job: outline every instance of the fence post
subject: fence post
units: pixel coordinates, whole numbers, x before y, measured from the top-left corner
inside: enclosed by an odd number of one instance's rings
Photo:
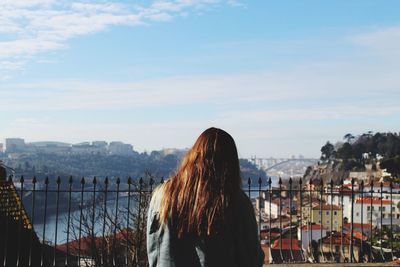
[[[78,266],[80,267],[81,265],[81,239],[82,225],[83,207],[83,200],[84,190],[85,180],[83,176],[80,182],[81,186],[80,209],[79,226],[78,233]]]
[[[131,187],[132,181],[131,177],[128,177],[127,184],[128,182],[128,195],[127,212],[127,238],[126,255],[126,263],[127,267],[129,263],[128,254],[129,256],[130,240],[130,233],[131,231],[129,227],[130,213],[130,206],[131,198],[130,200],[131,194]]]
[[[21,243],[23,228],[23,198],[24,178],[25,177],[21,176],[20,181],[20,199],[21,203],[19,203],[18,211],[19,213],[19,218],[17,236],[17,254],[16,261],[17,259],[16,266],[20,267],[20,259]]]
[[[34,225],[35,221],[35,206],[36,198],[35,200],[36,194],[36,185],[37,181],[36,176],[34,176],[32,181],[33,185],[32,194],[32,200],[31,209],[32,207],[31,214],[31,220],[32,226]],[[33,241],[35,237],[35,233],[33,227],[31,230],[31,236],[29,239],[29,248],[28,265],[31,266],[32,266],[32,251]]]
[[[49,179],[47,176],[45,179],[45,199],[44,214],[43,225],[43,229],[42,234],[43,234],[42,238],[41,253],[41,266],[43,266],[44,260],[44,252],[43,248],[45,243],[46,225],[47,217],[47,209],[48,195],[48,191]]]
[[[56,266],[56,258],[57,244],[57,240],[58,234],[57,236],[58,228],[59,210],[59,199],[60,189],[61,179],[59,175],[56,180],[57,188],[56,195],[57,193],[56,200],[56,217],[55,234],[54,244],[53,255],[53,266]]]
[[[69,182],[68,199],[68,207],[67,226],[67,237],[66,260],[66,265],[69,266],[69,240],[70,232],[71,214],[71,207],[72,195],[72,191],[73,179],[71,175],[69,178],[68,184]]]

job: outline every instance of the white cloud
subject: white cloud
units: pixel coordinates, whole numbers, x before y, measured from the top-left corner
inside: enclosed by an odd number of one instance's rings
[[[350,39],[355,45],[363,47],[369,49],[369,53],[373,52],[374,54],[382,57],[383,55],[386,59],[390,58],[391,59],[398,60],[400,56],[400,26],[391,26],[393,27],[379,28],[369,32],[358,34],[348,39]]]
[[[217,5],[225,1],[203,0],[155,1],[146,6],[139,6],[135,4],[119,3],[108,1],[94,1],[90,3],[79,1],[31,0],[1,0],[0,5],[0,32],[9,36],[0,42],[0,60],[14,61],[22,64],[33,56],[48,51],[67,47],[67,41],[78,36],[90,34],[105,30],[109,27],[119,25],[134,26],[143,25],[154,22],[168,21],[192,9],[203,9],[211,5]]]

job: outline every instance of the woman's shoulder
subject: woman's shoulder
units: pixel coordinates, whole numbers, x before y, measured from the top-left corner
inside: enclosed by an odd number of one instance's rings
[[[165,184],[165,183],[159,185],[153,190],[151,199],[150,204],[150,208],[154,211],[158,211],[160,207],[164,192]]]

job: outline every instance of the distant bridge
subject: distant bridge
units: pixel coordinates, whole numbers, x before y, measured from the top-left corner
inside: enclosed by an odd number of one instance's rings
[[[306,162],[312,164],[316,164],[318,161],[318,159],[310,158],[262,158],[252,157],[250,158],[245,158],[248,160],[257,166],[257,167],[266,171],[270,170],[278,166],[283,165],[290,162]]]

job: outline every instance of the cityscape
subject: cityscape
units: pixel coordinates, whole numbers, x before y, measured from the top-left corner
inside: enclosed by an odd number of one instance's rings
[[[212,266],[263,267],[270,265],[293,266],[400,266],[400,15],[400,0],[351,0],[320,1],[300,0],[259,1],[228,0],[0,0],[0,267],[208,267]]]

